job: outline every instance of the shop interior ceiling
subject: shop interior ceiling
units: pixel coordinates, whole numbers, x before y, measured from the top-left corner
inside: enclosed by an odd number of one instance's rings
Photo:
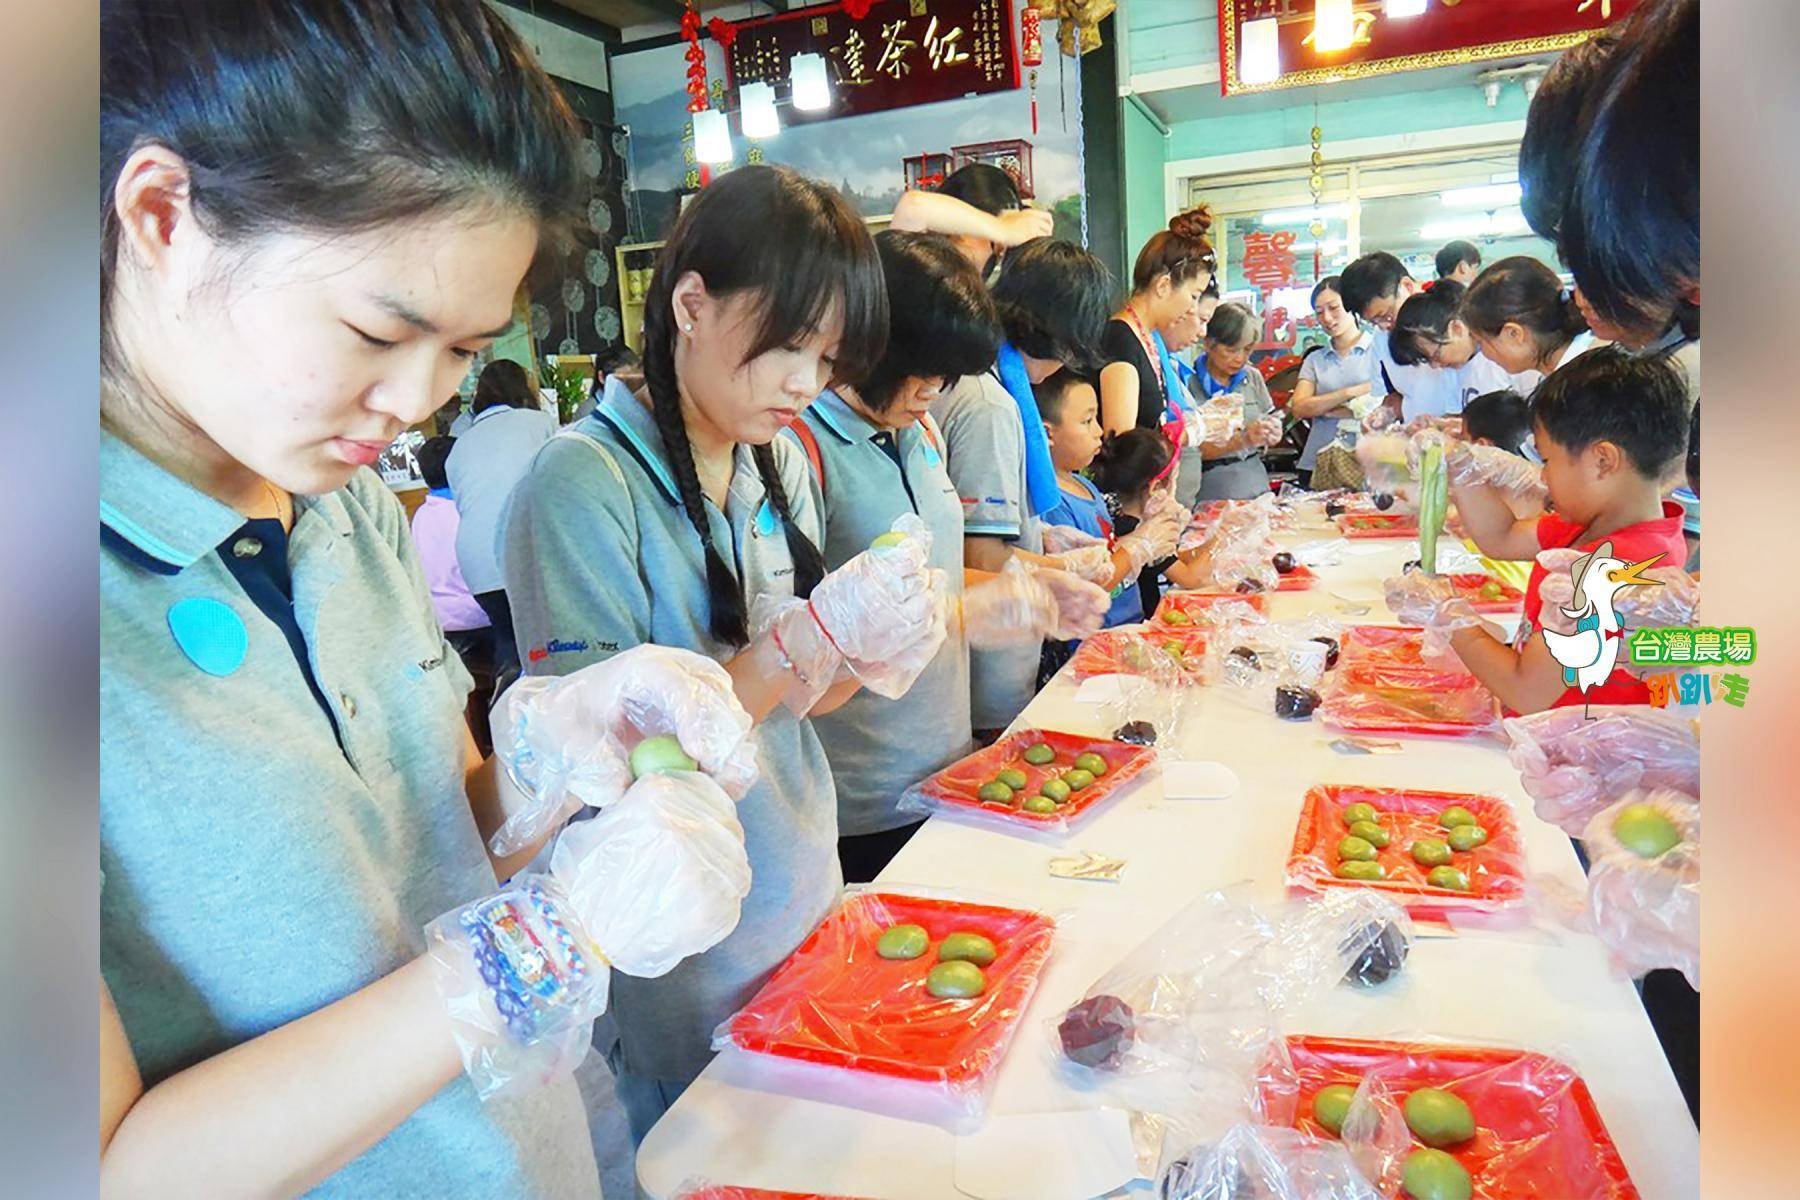
[[[1479,77],[1486,71],[1534,62],[1549,64],[1554,57],[1543,55],[1486,61],[1431,69],[1401,72],[1308,87],[1299,87],[1227,97],[1220,96],[1216,75],[1209,81],[1158,89],[1136,88],[1138,96],[1168,124],[1312,105],[1394,95],[1427,93],[1459,88],[1480,91]]]

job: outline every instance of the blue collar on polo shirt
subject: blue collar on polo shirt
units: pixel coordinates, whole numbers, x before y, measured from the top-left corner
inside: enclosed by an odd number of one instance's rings
[[[845,442],[854,443],[860,440],[872,440],[886,431],[850,405],[848,401],[833,390],[827,389],[810,406],[809,413],[817,417],[828,430]]]
[[[103,426],[100,433],[100,509],[102,541],[139,566],[164,575],[174,575],[213,552],[245,523],[243,515],[170,473]]]
[[[597,422],[614,431],[623,441],[672,504],[680,505],[680,494],[665,458],[662,437],[650,408],[614,377],[607,377],[600,400],[591,414],[580,423]]]

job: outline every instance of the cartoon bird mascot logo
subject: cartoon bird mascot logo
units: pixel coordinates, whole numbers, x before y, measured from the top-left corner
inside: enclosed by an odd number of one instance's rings
[[[1588,691],[1610,679],[1625,641],[1621,622],[1613,603],[1618,591],[1634,585],[1660,586],[1659,580],[1644,578],[1642,573],[1665,557],[1661,553],[1642,561],[1629,564],[1613,556],[1612,543],[1607,540],[1569,565],[1575,605],[1560,610],[1575,623],[1575,633],[1563,634],[1545,628],[1543,635],[1553,658],[1563,667],[1565,683],[1582,691],[1585,706]]]

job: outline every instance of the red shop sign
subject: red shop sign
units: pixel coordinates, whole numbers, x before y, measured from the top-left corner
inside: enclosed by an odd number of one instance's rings
[[[1328,53],[1316,52],[1308,39],[1313,29],[1315,0],[1218,0],[1221,93],[1226,96],[1363,78],[1390,73],[1560,51],[1630,13],[1639,0],[1430,0],[1424,13],[1409,17],[1387,17],[1381,0],[1354,0],[1356,38],[1350,47]],[[1266,18],[1276,18],[1281,75],[1271,82],[1250,84],[1239,79],[1243,24]]]
[[[880,111],[1018,88],[1020,84],[1012,0],[854,0],[850,3],[818,6],[736,24],[736,38],[725,50],[728,89],[735,107],[737,87],[746,82],[768,82],[785,98],[790,88],[790,61],[795,54],[814,53],[826,58],[832,81],[832,105],[823,111],[783,110],[782,121],[793,124]]]

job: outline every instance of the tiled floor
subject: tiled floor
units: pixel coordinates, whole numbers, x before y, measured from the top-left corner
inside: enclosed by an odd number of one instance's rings
[[[637,1194],[635,1180],[634,1151],[623,1110],[616,1100],[611,1074],[602,1055],[597,1050],[590,1053],[576,1072],[576,1078],[588,1110],[595,1152],[601,1174],[602,1192],[605,1200],[632,1200]]]

